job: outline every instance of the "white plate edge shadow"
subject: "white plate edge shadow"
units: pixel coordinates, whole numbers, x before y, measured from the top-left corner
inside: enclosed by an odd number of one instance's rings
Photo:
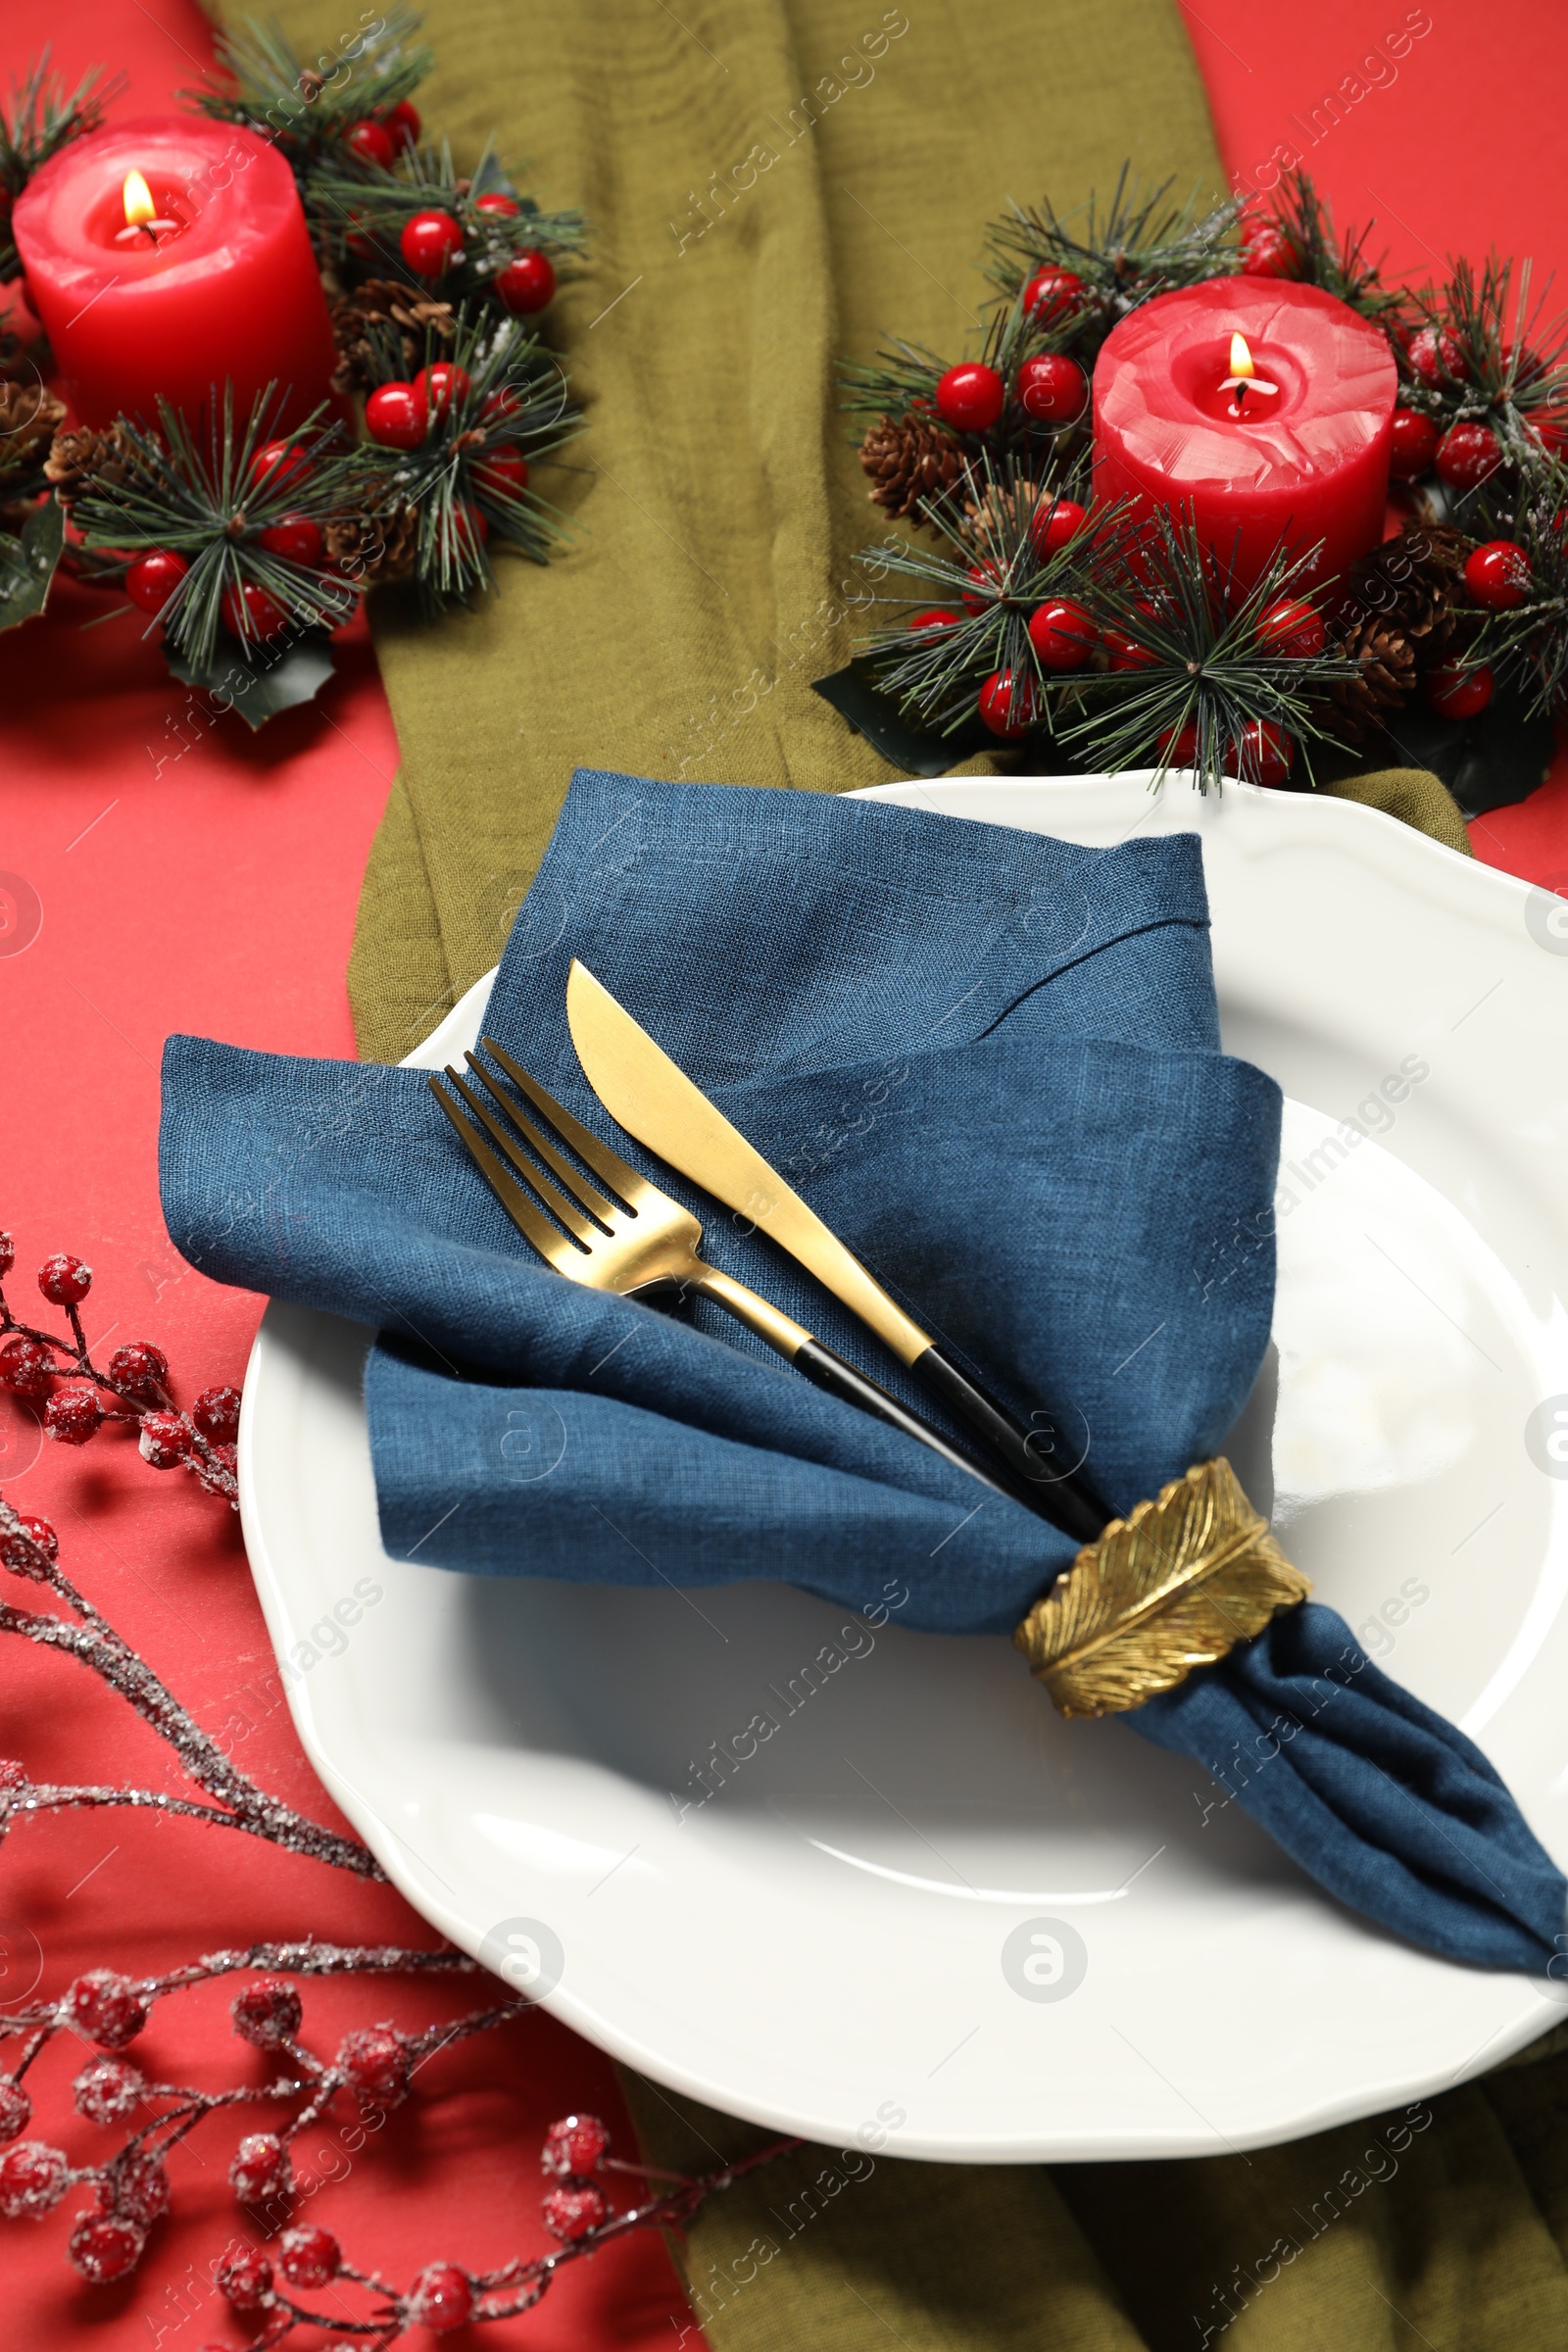
[[[1230,783],[1224,789],[1269,808],[1285,847],[1290,833],[1310,842],[1313,826],[1342,831],[1362,859],[1426,898],[1469,898],[1471,912],[1517,910],[1532,887],[1512,876],[1468,860],[1379,811],[1346,801],[1276,795]],[[313,1767],[392,1883],[421,1916],[458,1946],[475,1955],[482,1934],[391,1833],[316,1718],[309,1686],[296,1681],[285,1687],[296,1730]],[[1444,2063],[1378,2086],[1374,2099],[1348,2092],[1222,2136],[1238,2149],[1277,2144],[1452,2086],[1521,2049],[1561,2017],[1563,2011],[1520,1983],[1520,2014],[1457,2070]],[[541,2003],[598,2046],[668,2087],[769,2128],[830,2142],[847,2134],[844,2120],[742,2091],[664,2057],[562,1985]],[[1069,2147],[1037,2128],[1002,2142],[993,2132],[982,2141],[950,2132],[897,2140],[888,2153],[943,2161],[996,2162],[1127,2159],[1214,2153],[1215,2131],[1142,2128],[1113,2144]],[[895,782],[854,796],[965,814],[954,801],[1043,794],[1065,810],[1079,799],[1102,819],[1112,789],[1134,812],[1128,833],[1144,821],[1143,809],[1126,796],[1133,785],[1155,806],[1143,775],[1117,778],[991,778]],[[251,1440],[252,1402],[270,1361],[270,1305],[256,1336],[247,1372],[240,1446],[241,1517],[247,1550],[272,1647],[280,1655],[289,1624],[284,1578],[270,1556]],[[474,1032],[495,976],[493,969],[469,988],[404,1066],[437,1066]],[[1215,797],[1195,811],[1197,830],[1215,820]]]

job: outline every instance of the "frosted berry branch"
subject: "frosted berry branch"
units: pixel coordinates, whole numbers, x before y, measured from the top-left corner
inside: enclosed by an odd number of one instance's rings
[[[141,1455],[154,1469],[186,1468],[206,1489],[237,1505],[236,1451],[240,1394],[229,1385],[203,1391],[186,1413],[172,1403],[168,1357],[150,1342],[133,1342],[117,1348],[102,1369],[93,1361],[78,1311],[92,1285],[92,1271],[79,1256],[63,1251],[46,1258],[37,1274],[38,1287],[46,1300],[64,1310],[71,1330],[69,1338],[30,1325],[18,1318],[3,1289],[16,1260],[11,1234],[0,1232],[0,1384],[20,1397],[41,1403],[44,1433],[56,1442],[78,1447],[92,1440],[107,1423],[135,1426]],[[106,1406],[99,1393],[115,1400]]]

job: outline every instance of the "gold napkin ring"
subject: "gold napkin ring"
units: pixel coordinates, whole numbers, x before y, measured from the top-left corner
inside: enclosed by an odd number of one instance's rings
[[[1260,1632],[1278,1610],[1297,1604],[1311,1592],[1310,1581],[1289,1562],[1223,1457],[1215,1457],[1166,1485],[1153,1501],[1141,1501],[1126,1520],[1112,1520],[1034,1606],[1013,1637],[1063,1717],[1092,1717],[1133,1709]]]

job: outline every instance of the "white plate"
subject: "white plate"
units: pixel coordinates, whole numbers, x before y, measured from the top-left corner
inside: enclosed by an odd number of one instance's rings
[[[780,1586],[662,1592],[461,1577],[382,1555],[359,1386],[366,1332],[277,1304],[265,1315],[246,1385],[239,1456],[246,1543],[303,1742],[330,1791],[412,1903],[459,1946],[513,1951],[517,1982],[542,1952],[555,2013],[663,2084],[772,2126],[909,2156],[980,2161],[1154,2157],[1261,2145],[1425,2095],[1501,2060],[1564,2014],[1541,1983],[1466,1970],[1408,1950],[1327,1900],[1200,1771],[1111,1724],[1062,1725],[1004,1640],[921,1636],[888,1625],[813,1688],[802,1676],[845,1613]],[[1088,842],[1196,828],[1203,842],[1226,1045],[1274,1073],[1289,1094],[1271,1481],[1288,1550],[1398,1677],[1482,1742],[1557,1859],[1568,1860],[1568,1460],[1557,1466],[1568,1416],[1568,945],[1548,920],[1559,904],[1356,806],[1228,786],[1220,799],[1134,778],[889,785],[874,797]],[[694,1805],[693,1766],[769,1706],[781,1727],[707,1804]],[[438,1065],[476,1034],[488,981],[469,993],[412,1061]],[[1235,1442],[1239,1468],[1263,1503],[1271,1477],[1266,1396]],[[1382,1133],[1347,1148],[1340,1122],[1371,1101]]]

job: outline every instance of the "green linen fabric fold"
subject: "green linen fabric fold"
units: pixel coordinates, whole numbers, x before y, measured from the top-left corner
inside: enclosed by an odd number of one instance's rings
[[[671,2248],[710,2352],[1562,2352],[1568,2328],[1568,2056],[1515,2062],[1461,2089],[1275,2148],[1206,2159],[1102,2165],[973,2167],[893,2161],[864,2147],[805,2146],[717,2194]],[[770,2136],[621,2072],[649,2162],[700,2173],[763,2143]]]

